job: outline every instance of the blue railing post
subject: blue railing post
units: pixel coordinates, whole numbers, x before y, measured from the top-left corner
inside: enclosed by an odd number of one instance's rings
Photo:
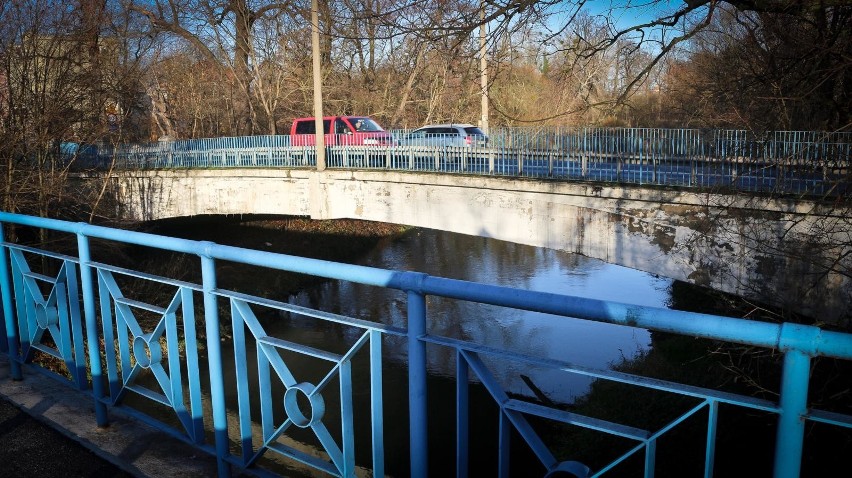
[[[76,234],[77,238],[82,293],[83,297],[84,317],[86,325],[86,337],[95,403],[96,422],[99,427],[104,427],[108,425],[108,418],[106,406],[102,399],[106,396],[100,350],[100,343],[98,331],[94,287],[94,281],[92,271],[89,239],[82,231],[88,224],[80,223]]]
[[[8,282],[8,260],[5,258],[8,251],[5,247],[0,247],[0,271],[0,293],[2,293],[0,300],[3,300],[3,314],[4,320],[0,320],[0,353],[7,353],[9,349],[9,338],[6,333],[7,326],[5,322],[11,318],[11,300],[7,311],[5,308],[5,300],[8,295],[7,292],[11,292],[11,288]],[[0,242],[5,242],[2,222],[0,224]]]
[[[785,353],[781,387],[780,404],[781,412],[777,431],[774,468],[774,478],[798,478],[800,474],[802,452],[804,441],[804,429],[805,421],[804,417],[807,412],[807,402],[810,366],[810,357],[799,350],[789,350]]]
[[[705,476],[710,477],[714,476],[716,449],[719,409],[719,402],[714,400],[709,403],[708,410],[708,421],[705,454]]]
[[[217,286],[215,262],[209,250],[214,244],[207,241],[204,246],[204,252],[200,255],[202,270],[202,284],[204,305],[205,329],[207,338],[208,358],[208,366],[210,378],[210,388],[216,452],[218,469],[218,476],[222,478],[231,476],[230,469],[227,459],[230,453],[229,446],[221,350],[217,297],[215,293]]]
[[[457,439],[456,456],[457,461],[456,474],[457,478],[467,478],[469,471],[469,458],[468,453],[469,431],[469,367],[466,359],[462,353],[456,353],[457,367],[457,375],[456,380],[457,394],[456,441]]]
[[[8,248],[2,247],[0,250],[0,292],[2,292],[2,302],[4,319],[1,327],[6,328],[2,331],[5,339],[0,340],[0,351],[9,353],[9,357],[11,378],[14,380],[22,380],[22,372],[20,364],[16,359],[18,352],[18,340],[14,317],[14,311],[12,305],[12,290],[10,282],[10,277],[8,253]],[[1,222],[0,225],[0,242],[5,242],[5,233]]]
[[[370,334],[370,362],[371,410],[373,465],[373,476],[379,477],[384,476],[385,472],[384,420],[382,362],[382,334],[374,329]]]
[[[408,291],[408,343],[409,393],[411,476],[415,478],[424,478],[428,476],[427,449],[428,438],[427,419],[427,381],[426,348],[425,343],[420,338],[426,334],[426,312],[425,296],[419,291]]]

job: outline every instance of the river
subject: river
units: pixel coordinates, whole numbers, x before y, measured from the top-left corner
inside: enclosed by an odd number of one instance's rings
[[[397,238],[383,241],[357,262],[362,265],[397,270],[417,271],[437,276],[532,290],[661,307],[669,303],[671,280],[574,254],[515,244],[491,239],[417,228]],[[570,361],[578,365],[606,369],[610,364],[633,358],[650,347],[650,336],[647,330],[581,320],[571,320],[543,314],[430,297],[427,307],[428,333],[520,352],[534,349],[539,356]],[[406,327],[405,304],[399,293],[384,289],[348,283],[326,282],[301,293],[290,300],[296,304],[402,327]],[[540,372],[532,376],[532,383],[553,400],[567,404],[586,392],[589,381],[586,377],[574,376],[568,381],[554,377],[556,372]],[[453,377],[455,364],[450,350],[437,349],[428,355],[430,373]],[[499,377],[509,389],[517,393],[531,393],[518,370],[511,366],[499,369]],[[401,359],[405,352],[397,348],[388,353]]]

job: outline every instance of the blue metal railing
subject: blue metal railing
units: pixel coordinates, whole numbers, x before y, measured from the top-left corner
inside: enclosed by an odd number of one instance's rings
[[[702,188],[726,188],[743,191],[820,195],[847,195],[852,169],[852,132],[805,132],[789,131],[758,134],[740,130],[718,130],[639,128],[504,128],[493,130],[487,140],[465,144],[463,139],[447,136],[411,137],[408,130],[392,130],[393,140],[391,144],[358,145],[345,135],[326,135],[327,165],[331,168],[359,168],[595,181]],[[292,144],[290,136],[253,136],[185,140],[136,145],[84,149],[75,159],[77,166],[104,168],[112,166],[122,169],[255,167],[315,167],[315,151],[308,140]]]
[[[165,418],[140,405],[137,412],[143,419],[217,456],[220,476],[230,476],[231,467],[258,466],[259,457],[272,455],[335,476],[357,476],[356,468],[370,468],[375,476],[385,476],[386,427],[394,426],[384,420],[384,391],[400,384],[383,382],[384,343],[395,337],[407,343],[410,475],[428,476],[427,356],[436,348],[453,351],[456,358],[456,475],[467,476],[471,437],[469,380],[477,379],[497,406],[500,420],[498,476],[509,476],[510,436],[514,430],[527,444],[548,474],[563,470],[579,476],[600,476],[617,469],[628,457],[643,455],[645,477],[654,476],[658,440],[689,419],[706,416],[705,476],[713,476],[720,404],[777,414],[774,477],[799,477],[807,421],[852,429],[852,416],[810,408],[808,400],[811,358],[822,356],[852,361],[852,335],[804,325],[767,323],[523,290],[430,276],[425,274],[350,265],[90,225],[0,212],[0,226],[21,225],[77,236],[77,256],[2,241],[0,280],[4,318],[0,348],[9,358],[13,380],[22,378],[22,365],[42,356],[53,357],[66,374],[56,376],[75,388],[91,391],[99,426],[109,423],[109,408],[143,403],[165,409]],[[553,314],[555,320],[590,320],[777,350],[785,355],[777,402],[619,372],[577,366],[563,360],[536,356],[536,350],[508,351],[488,343],[474,343],[433,333],[426,299],[433,297]],[[694,402],[662,427],[648,430],[584,415],[509,393],[493,375],[489,364],[492,359],[586,376],[689,398]],[[406,329],[218,288],[216,264],[231,262],[403,291],[408,304]],[[188,254],[200,261],[200,285],[91,260],[92,240],[129,244]],[[546,420],[628,439],[632,444],[610,463],[593,470],[576,460],[558,458],[530,420]],[[342,351],[269,335],[259,312],[271,310],[309,321],[332,322],[352,332]],[[139,293],[124,285],[128,279],[157,284],[171,292],[164,297],[130,297]],[[308,358],[327,364],[322,375],[306,380],[294,357]],[[283,439],[294,428],[309,434],[317,444],[314,450],[296,446]],[[355,422],[366,416],[370,440],[356,443]],[[231,339],[222,336],[223,316],[230,318]],[[369,450],[368,457],[357,459],[356,448]],[[365,410],[353,396],[368,396]],[[275,400],[275,390],[283,389],[283,400]],[[233,373],[224,370],[223,363],[233,363]],[[229,399],[226,390],[236,390],[236,399]]]

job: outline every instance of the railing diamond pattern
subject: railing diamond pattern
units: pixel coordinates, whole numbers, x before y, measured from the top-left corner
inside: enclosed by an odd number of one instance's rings
[[[459,373],[466,379],[457,381],[460,387],[467,386],[467,371],[469,367],[482,382],[492,397],[498,404],[501,410],[500,419],[500,453],[499,476],[509,476],[509,464],[508,460],[509,450],[509,427],[513,427],[525,441],[548,472],[548,476],[553,473],[568,472],[579,478],[589,477],[590,468],[578,461],[559,461],[526,419],[525,413],[558,420],[559,411],[545,407],[537,407],[529,403],[510,399],[508,395],[491,373],[477,353],[470,351],[459,350]],[[466,453],[466,450],[460,450],[459,455]]]
[[[335,476],[354,476],[355,463],[353,426],[351,358],[368,342],[369,333],[365,333],[343,356],[284,340],[268,336],[247,302],[231,297],[231,303],[240,413],[240,425],[243,448],[243,458],[248,464],[253,463],[269,449],[311,467],[320,469]],[[262,446],[255,454],[251,443],[252,429],[249,391],[247,387],[246,327],[255,342],[257,349],[258,389],[262,429]],[[280,354],[282,349],[310,356],[332,363],[332,367],[317,384],[299,380]],[[328,457],[327,461],[277,441],[292,426],[311,430]],[[339,384],[341,399],[341,444],[332,436],[323,420],[326,410],[322,392],[335,381]],[[285,387],[283,403],[286,418],[280,425],[274,422],[275,403],[271,400],[273,379],[279,380]],[[298,400],[300,395],[307,399],[310,413],[305,413],[300,407]]]
[[[98,279],[106,358],[111,404],[120,404],[128,392],[133,392],[173,409],[188,435],[196,443],[203,443],[203,425],[200,411],[201,403],[197,354],[195,347],[192,290],[181,286],[165,308],[129,299],[124,296],[111,271],[98,269]],[[194,347],[186,347],[189,382],[184,384],[178,335],[177,313],[182,307],[184,318],[184,330]],[[143,331],[132,309],[142,309],[159,314],[160,318],[150,332]],[[142,384],[140,378],[147,372],[155,378],[158,389],[153,389]],[[191,407],[187,408],[184,396],[184,387],[189,387]],[[167,353],[163,357],[163,347]]]
[[[234,350],[236,357],[240,407],[240,427],[243,437],[243,458],[249,463],[254,462],[268,450],[272,450],[283,455],[336,476],[353,476],[355,467],[352,403],[352,387],[351,358],[367,341],[367,333],[343,356],[268,336],[247,303],[231,297],[231,313],[234,324]],[[252,455],[251,438],[251,414],[247,384],[246,327],[257,345],[258,390],[260,401],[263,446]],[[299,381],[280,354],[279,350],[288,350],[330,362],[334,365],[318,384]],[[339,382],[341,398],[342,445],[338,444],[323,421],[325,414],[325,402],[321,394],[335,379]],[[325,461],[277,441],[291,426],[311,430],[330,460]],[[277,378],[285,387],[283,407],[287,417],[281,424],[274,424],[274,405],[271,400],[272,378]],[[310,407],[310,413],[304,413],[298,403],[299,395],[304,395]]]
[[[21,359],[25,362],[31,362],[34,358],[34,352],[39,351],[61,360],[65,365],[75,385],[81,389],[86,388],[86,371],[79,303],[76,264],[68,258],[61,259],[62,264],[55,277],[41,274],[32,271],[25,257],[22,249],[10,249],[11,267],[18,315],[25,320],[19,320],[19,335],[21,339],[22,353]],[[40,284],[50,284],[50,291],[45,299]]]

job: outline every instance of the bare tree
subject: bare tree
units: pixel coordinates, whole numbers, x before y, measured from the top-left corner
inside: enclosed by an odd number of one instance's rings
[[[636,92],[648,87],[648,81],[670,59],[677,58],[681,67],[691,61],[691,55],[707,54],[695,48],[717,29],[717,35],[729,36],[728,53],[763,66],[741,80],[755,82],[754,90],[763,90],[765,95],[754,95],[754,105],[774,104],[774,110],[790,110],[791,103],[812,105],[813,112],[803,111],[801,107],[792,115],[817,127],[821,124],[830,129],[843,127],[849,123],[847,76],[849,58],[850,4],[839,0],[729,0],[690,0],[679,4],[655,0],[623,3],[617,6],[584,0],[564,1],[541,0],[497,1],[484,2],[488,13],[484,21],[491,26],[492,49],[523,25],[535,24],[545,34],[542,42],[555,44],[550,54],[573,58],[577,66],[592,66],[602,56],[615,56],[630,60],[622,64],[623,76],[609,78],[613,94],[603,99],[614,108],[628,103]],[[425,38],[444,38],[458,45],[472,35],[481,22],[473,13],[480,1],[458,1],[448,13],[446,1],[423,6],[416,2],[400,3],[395,11],[398,17],[409,21],[400,23],[399,32],[421,35]],[[535,118],[542,121],[577,112],[572,104],[567,109]],[[589,17],[601,28],[588,32]],[[571,42],[558,41],[566,37],[576,39]],[[724,65],[726,59],[719,57],[718,65]],[[630,23],[625,18],[637,18]]]
[[[755,130],[778,129],[801,129],[828,130],[849,128],[852,117],[852,94],[848,86],[852,54],[852,8],[816,8],[795,14],[745,12],[728,7],[722,9],[712,26],[696,37],[686,61],[679,62],[673,70],[669,84],[672,106],[686,110],[703,112],[702,123],[707,126],[744,127]]]
[[[478,91],[470,81],[478,71],[478,27],[488,24],[488,54],[491,62],[490,101],[498,116],[493,124],[598,124],[651,126],[653,122],[672,122],[675,118],[659,114],[666,94],[674,98],[665,104],[691,114],[682,118],[692,124],[746,125],[753,118],[780,117],[779,126],[800,127],[782,118],[797,118],[804,123],[837,128],[849,121],[847,82],[849,7],[838,1],[771,0],[741,1],[694,0],[678,4],[656,0],[613,5],[587,1],[523,0],[414,2],[410,0],[341,0],[319,2],[325,108],[331,114],[372,114],[389,126],[412,126],[427,121],[471,119],[478,117]],[[220,84],[213,90],[194,93],[228,99],[228,134],[284,133],[291,117],[310,114],[310,81],[307,1],[158,0],[130,4],[130,11],[141,16],[168,47],[162,59],[188,54],[188,46]],[[173,110],[172,123],[196,123]],[[162,77],[150,84],[175,91]],[[193,136],[208,129],[176,128]],[[690,97],[700,99],[700,108],[684,102]],[[698,121],[702,111],[715,118]],[[168,106],[159,93],[157,107]],[[710,75],[697,83],[705,69]],[[733,59],[746,68],[732,67]],[[810,101],[819,95],[819,107]]]
[[[148,22],[153,35],[167,34],[182,41],[207,60],[209,65],[222,70],[219,74],[222,78],[230,78],[241,93],[233,98],[237,103],[237,111],[240,121],[234,134],[252,134],[259,128],[253,100],[257,75],[261,70],[262,57],[257,52],[255,28],[259,20],[284,14],[293,16],[297,14],[297,6],[292,2],[262,2],[254,4],[244,0],[217,1],[213,0],[156,0],[152,2],[134,2],[129,5],[130,10],[143,16]],[[275,131],[274,118],[269,118],[264,131]]]
[[[92,205],[79,194],[69,194],[67,187],[68,172],[76,160],[79,146],[120,136],[134,109],[134,70],[122,52],[123,42],[114,33],[122,28],[127,31],[121,17],[114,17],[104,2],[82,2],[67,9],[55,8],[53,4],[44,0],[31,0],[20,2],[6,2],[0,13],[0,69],[3,80],[0,132],[0,155],[5,171],[3,178],[3,209],[9,211],[19,211],[46,216],[82,217]]]

